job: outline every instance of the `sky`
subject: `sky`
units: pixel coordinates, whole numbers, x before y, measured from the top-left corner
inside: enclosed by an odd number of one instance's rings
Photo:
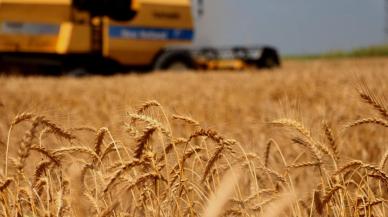
[[[196,43],[203,45],[262,45],[266,44],[276,46],[282,54],[307,54],[343,50],[350,50],[354,48],[384,43],[388,37],[384,34],[385,18],[384,0],[204,0],[205,6],[205,13],[202,17],[197,19],[196,28]]]

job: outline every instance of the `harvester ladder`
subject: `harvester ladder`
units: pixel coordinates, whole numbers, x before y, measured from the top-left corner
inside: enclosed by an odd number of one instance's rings
[[[92,19],[91,24],[91,46],[92,52],[96,54],[101,55],[103,54],[103,33],[104,29],[103,22],[102,18],[96,17]]]

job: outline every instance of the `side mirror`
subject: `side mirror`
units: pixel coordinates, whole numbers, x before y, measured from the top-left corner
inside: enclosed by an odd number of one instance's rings
[[[199,17],[203,16],[204,14],[204,4],[203,0],[198,0],[198,2],[197,9],[198,7],[197,12]]]

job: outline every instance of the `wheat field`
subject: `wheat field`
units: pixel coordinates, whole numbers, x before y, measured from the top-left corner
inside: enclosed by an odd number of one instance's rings
[[[64,77],[34,77],[0,76],[0,166],[0,216],[153,216],[203,216],[207,217],[226,216],[300,217],[321,216],[333,216],[382,217],[387,215],[388,181],[387,150],[388,105],[384,98],[388,90],[388,58],[363,58],[365,59],[287,60],[281,69],[264,71],[223,72],[159,72],[147,74],[131,74],[108,77],[93,76],[80,78]]]

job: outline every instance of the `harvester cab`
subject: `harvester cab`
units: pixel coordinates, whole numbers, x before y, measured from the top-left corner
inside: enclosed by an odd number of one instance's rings
[[[77,0],[73,0],[72,3],[75,9],[88,12],[92,17],[103,17],[105,16],[118,21],[129,21],[135,17],[136,13],[136,9],[139,5],[136,5],[136,1],[130,0]]]

